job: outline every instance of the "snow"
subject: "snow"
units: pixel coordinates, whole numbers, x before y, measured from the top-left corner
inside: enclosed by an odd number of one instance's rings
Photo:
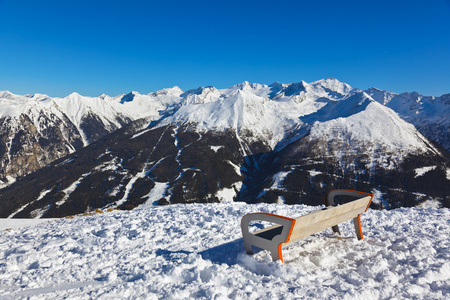
[[[211,149],[216,153],[217,153],[217,151],[225,147],[223,146],[210,146]]]
[[[69,158],[58,164],[55,166],[61,166],[72,162],[75,161],[75,158],[71,157],[73,158]]]
[[[372,202],[377,204],[381,204],[381,207],[385,209],[387,209],[390,207],[390,203],[386,200],[384,196],[386,194],[382,193],[379,189],[374,189],[370,192],[374,195]]]
[[[310,177],[314,177],[318,175],[322,174],[322,172],[315,170],[309,170],[308,172],[310,176]]]
[[[198,131],[225,131],[231,129],[235,131],[241,142],[243,153],[250,154],[244,144],[248,141],[244,134],[248,131],[254,132],[255,136],[249,140],[263,140],[272,148],[285,137],[286,132],[298,126],[301,122],[298,117],[312,110],[316,110],[317,106],[310,101],[301,105],[288,100],[293,97],[282,97],[285,101],[272,101],[269,94],[271,90],[270,86],[245,83],[227,89],[220,90],[209,88],[195,90],[194,96],[203,95],[206,100],[193,99],[191,94],[187,95],[183,104],[171,115],[160,122],[157,126],[162,126],[170,124],[193,124]]]
[[[226,162],[233,167],[234,171],[235,169],[236,174],[241,175],[242,175],[241,171],[241,167],[238,165],[228,160]]]
[[[372,88],[366,91],[371,97],[380,103],[392,109],[403,119],[414,125],[425,135],[432,140],[434,140],[449,150],[448,134],[442,134],[445,130],[445,129],[450,127],[450,101],[448,101],[448,95],[443,95],[439,98],[427,96],[423,96],[415,92],[411,93],[407,93],[397,94]]]
[[[79,179],[74,182],[69,186],[63,190],[61,192],[65,194],[63,198],[55,203],[58,206],[60,206],[64,204],[67,200],[72,192],[76,189],[83,179],[87,177],[90,173],[91,172],[86,172],[88,173],[83,174]],[[45,194],[49,192],[48,190],[42,194],[41,195],[36,201],[39,201],[41,197],[45,196]]]
[[[438,208],[442,207],[442,203],[441,205],[440,201],[432,199],[429,199],[419,204],[418,207],[425,208]]]
[[[43,216],[48,210],[51,206],[51,204],[50,203],[47,207],[41,208],[36,209],[30,213],[31,217],[37,219],[42,218]]]
[[[224,188],[218,191],[215,195],[219,201],[219,202],[223,203],[224,202],[232,202],[237,196],[239,190],[241,190],[242,184],[240,181],[235,183],[229,188]]]
[[[340,225],[342,236],[335,236],[328,230],[318,233],[285,247],[283,251],[285,263],[272,262],[268,251],[261,251],[252,256],[244,253],[239,220],[246,213],[260,211],[289,216],[297,216],[321,208],[299,205],[224,203],[159,206],[147,206],[131,211],[119,211],[52,221],[44,220],[28,220],[28,225],[19,219],[21,226],[36,224],[35,226],[16,228],[14,219],[1,219],[2,228],[11,227],[16,229],[0,231],[0,298],[5,299],[123,299],[304,299],[406,299],[448,299],[450,291],[450,210],[443,208],[405,208],[387,211],[368,210],[361,218],[365,240],[359,242],[354,236],[353,224],[349,221]]]
[[[158,122],[155,126],[162,126],[173,124],[188,126],[198,132],[234,130],[241,146],[242,155],[252,155],[248,146],[254,142],[262,142],[272,150],[279,151],[288,143],[309,134],[314,138],[327,138],[349,143],[350,147],[342,147],[346,151],[359,151],[368,148],[369,157],[373,157],[371,165],[380,165],[387,169],[395,169],[405,156],[412,153],[437,152],[417,130],[414,126],[400,118],[396,112],[373,99],[369,93],[381,102],[382,91],[368,90],[368,93],[358,89],[353,89],[348,85],[335,79],[325,79],[310,83],[303,82],[288,84],[275,83],[271,85],[267,85],[245,82],[229,88],[219,90],[213,87],[199,88],[182,94],[183,101],[173,112]],[[345,153],[324,153],[325,155],[341,156]],[[388,155],[391,159],[387,160]]]
[[[365,91],[368,95],[369,95],[375,100],[380,103],[384,105],[388,105],[388,104],[397,94],[387,91],[383,91],[379,89],[375,88],[371,88]]]
[[[7,230],[23,228],[36,226],[37,224],[54,221],[58,219],[12,219],[8,218],[6,219],[0,219],[1,221],[0,226],[0,230]]]
[[[150,131],[152,129],[150,128],[143,130],[135,134],[130,138],[133,139],[142,135]]]
[[[8,175],[4,178],[6,179],[5,181],[1,180],[0,181],[0,189],[1,189],[8,186],[9,185],[15,182],[17,180],[13,177]]]
[[[437,166],[427,166],[429,167],[424,167],[415,169],[416,176],[414,177],[419,177],[424,175],[426,173],[435,169],[436,169]]]
[[[41,192],[37,199],[31,202],[24,205],[7,217],[9,219],[13,218],[14,216],[23,210],[28,206],[37,202],[44,198],[47,193],[51,192],[51,189],[46,189],[42,191]]]
[[[148,199],[145,204],[142,205],[145,206],[149,206],[155,204],[157,204],[158,200],[159,200],[165,196],[166,192],[169,187],[169,183],[167,182],[155,182],[154,181],[155,185],[153,188],[146,197],[143,197]]]
[[[365,153],[372,159],[372,162],[382,166],[387,169],[393,169],[407,154],[412,153],[437,152],[435,148],[426,142],[426,139],[416,130],[414,126],[401,119],[394,111],[368,98],[360,102],[358,98],[349,100],[343,100],[339,103],[330,107],[330,111],[323,112],[324,116],[309,116],[303,117],[306,121],[323,118],[323,121],[314,121],[310,127],[310,132],[313,139],[322,139],[329,140],[333,138],[348,146],[349,147],[342,147],[342,151],[355,151],[356,154],[360,149],[364,149]],[[325,153],[325,155],[332,155],[335,157],[341,157],[346,153]],[[391,159],[389,164],[385,164],[385,158],[387,153]],[[343,101],[351,101],[349,104]]]
[[[270,189],[284,189],[283,184],[283,182],[286,177],[292,171],[285,172],[287,171],[283,171],[276,173],[273,177],[273,178]]]

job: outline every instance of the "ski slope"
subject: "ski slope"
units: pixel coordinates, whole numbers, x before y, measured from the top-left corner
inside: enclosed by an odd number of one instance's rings
[[[315,234],[284,248],[285,263],[271,261],[269,253],[263,250],[253,256],[245,255],[240,230],[240,218],[247,213],[260,211],[292,216],[304,214],[320,208],[299,205],[224,203],[159,206],[144,206],[131,211],[118,211],[58,220],[32,220],[41,223],[16,225],[12,219],[0,220],[0,299],[269,299],[389,299],[393,298],[426,299],[449,299],[450,292],[450,210],[443,208],[405,208],[388,211],[369,210],[361,218],[365,241],[355,239],[352,221],[340,225],[342,237],[334,236],[330,230]],[[8,231],[4,227],[16,227]]]

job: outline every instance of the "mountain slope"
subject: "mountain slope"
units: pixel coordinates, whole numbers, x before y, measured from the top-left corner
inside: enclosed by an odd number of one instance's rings
[[[52,98],[41,94],[20,96],[7,92],[0,92],[0,182],[13,182],[17,177],[21,177],[44,166],[57,159],[74,152],[105,135],[118,129],[134,120],[145,118],[149,121],[160,118],[160,112],[177,101],[182,91],[177,87],[142,96],[136,92],[112,98],[105,95],[92,98],[73,93],[65,98]]]
[[[258,140],[273,149],[282,140],[303,125],[299,117],[315,112],[329,101],[338,101],[353,93],[363,92],[335,79],[323,79],[309,84],[303,81],[290,84],[275,83],[268,85],[244,82],[228,89],[220,90],[213,87],[199,88],[185,93],[176,87],[145,95],[135,92],[115,97],[110,97],[104,94],[98,97],[83,97],[75,92],[64,98],[53,98],[40,94],[20,96],[6,91],[0,93],[0,187],[6,186],[15,180],[79,149],[132,121],[143,118],[150,122],[161,122],[168,117],[164,124],[184,122],[194,123],[204,131],[216,127],[220,130],[233,127],[248,132],[252,132],[255,141]],[[450,108],[449,94],[438,97],[425,97],[416,93],[397,94],[372,88],[364,92],[372,98],[395,111],[405,120],[415,125],[422,134],[441,145],[448,151],[450,147]],[[240,149],[248,154],[248,149]],[[228,117],[235,115],[234,119]]]
[[[406,121],[412,124],[424,135],[428,138],[435,141],[442,146],[448,151],[450,151],[450,94],[446,94],[439,97],[429,97],[423,96],[417,93],[407,93],[397,94],[372,88],[366,91],[372,98],[395,111],[402,118]]]
[[[391,109],[379,103],[365,92],[332,79],[309,83],[262,85],[245,83],[222,90],[206,87],[179,94],[180,99],[159,113],[160,117],[143,130],[137,132],[147,121],[133,122],[93,142],[86,147],[35,172],[0,191],[0,217],[57,217],[89,211],[95,208],[112,208],[131,209],[144,203],[155,203],[159,204],[226,201],[303,203],[316,205],[322,203],[325,191],[335,188],[350,188],[378,194],[373,207],[393,208],[403,206],[414,206],[429,200],[437,201],[438,205],[449,206],[450,168],[448,152],[425,137],[412,125],[403,120]]]

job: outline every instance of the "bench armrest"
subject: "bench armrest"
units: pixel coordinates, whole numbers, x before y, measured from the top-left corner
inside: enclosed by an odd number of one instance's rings
[[[280,259],[282,262],[282,252],[281,250],[282,244],[288,242],[295,224],[295,219],[293,219],[269,213],[252,213],[244,216],[241,221],[241,227],[245,249],[248,254],[253,254],[252,246],[254,246],[271,251],[273,261]],[[249,232],[249,222],[257,220],[270,222],[278,224],[258,231],[254,234]],[[275,232],[275,234],[271,234],[265,237],[263,235],[264,232],[269,233],[269,231]]]

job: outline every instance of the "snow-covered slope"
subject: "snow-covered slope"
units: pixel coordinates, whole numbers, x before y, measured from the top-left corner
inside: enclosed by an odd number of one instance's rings
[[[372,98],[384,105],[392,109],[402,118],[406,121],[414,125],[419,131],[430,139],[434,140],[448,151],[450,151],[450,94],[446,94],[439,97],[429,97],[421,95],[415,92],[398,94],[373,88],[366,91]]]
[[[353,224],[349,221],[340,225],[342,236],[337,238],[329,229],[313,235],[288,246],[283,249],[285,263],[271,261],[270,254],[264,250],[252,256],[245,254],[239,222],[243,215],[257,211],[293,216],[301,215],[322,208],[299,205],[292,205],[227,203],[217,204],[174,205],[161,207],[146,206],[130,211],[120,211],[53,221],[33,227],[0,231],[0,298],[6,299],[272,299],[447,299],[450,291],[450,209],[422,208],[405,208],[388,211],[369,210],[361,216],[365,240],[359,241],[355,238]]]
[[[429,142],[413,125],[403,120],[392,110],[371,99],[367,94],[358,91],[346,99],[337,102],[331,102],[320,111],[311,116],[303,117],[310,125],[310,134],[307,139],[314,140],[322,140],[325,144],[336,140],[337,146],[324,148],[322,155],[341,157],[345,156],[345,152],[363,153],[387,169],[396,168],[406,155],[430,152],[439,153]]]

